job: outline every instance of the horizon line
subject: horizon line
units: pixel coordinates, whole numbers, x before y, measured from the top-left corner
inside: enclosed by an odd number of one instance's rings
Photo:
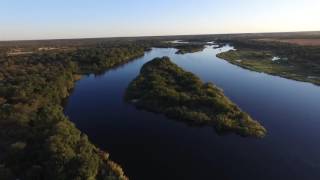
[[[27,39],[7,40],[0,40],[1,43],[6,42],[16,42],[35,41],[49,41],[68,40],[77,40],[96,39],[104,39],[123,38],[144,38],[161,37],[165,37],[184,36],[193,36],[218,35],[229,35],[256,34],[264,34],[291,33],[320,33],[320,30],[308,30],[304,31],[280,31],[260,32],[253,32],[233,33],[218,33],[210,34],[212,33],[206,34],[208,33],[198,34],[170,34],[164,35],[147,35],[127,36],[109,36],[101,37],[103,36],[95,37],[89,37],[69,38],[51,38],[45,39],[47,38],[33,39]]]

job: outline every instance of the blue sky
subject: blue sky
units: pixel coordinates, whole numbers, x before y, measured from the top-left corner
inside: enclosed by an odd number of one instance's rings
[[[0,40],[33,39],[72,38],[99,37],[130,36],[157,35],[194,34],[234,33],[251,32],[305,31],[314,30],[320,30],[320,0],[160,0],[156,1],[152,0],[0,0]]]

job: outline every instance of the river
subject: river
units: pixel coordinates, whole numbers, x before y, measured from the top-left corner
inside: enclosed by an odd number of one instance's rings
[[[216,57],[217,53],[231,49],[233,47],[227,46],[217,49],[208,46],[201,52],[179,55],[175,54],[176,49],[168,48],[154,48],[142,57],[124,65],[108,71],[100,75],[89,75],[78,81],[65,107],[65,113],[76,125],[80,130],[86,133],[91,141],[99,147],[108,151],[111,155],[111,159],[119,163],[131,180],[165,180],[177,179],[181,180],[244,179],[261,180],[265,179],[316,180],[320,178],[320,87],[309,83],[300,82],[240,68]],[[264,139],[244,138],[234,134],[220,135],[216,134],[212,127],[193,127],[167,118],[162,115],[139,110],[133,106],[124,102],[123,97],[126,87],[137,76],[142,65],[156,57],[168,56],[181,67],[197,75],[205,82],[212,82],[222,89],[227,96],[241,108],[264,125],[269,132]]]

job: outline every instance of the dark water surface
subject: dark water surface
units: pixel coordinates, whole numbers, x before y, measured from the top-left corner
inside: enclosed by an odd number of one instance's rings
[[[320,87],[307,83],[295,81],[242,69],[216,57],[217,53],[232,48],[228,46],[218,49],[214,49],[209,46],[203,51],[198,53],[175,55],[176,49],[164,49],[154,48],[143,57],[118,68],[106,72],[99,76],[90,75],[77,82],[75,89],[69,99],[64,111],[76,125],[80,129],[87,134],[93,143],[110,152],[111,158],[122,166],[128,176],[133,180],[177,180],[246,179],[258,180],[263,179],[320,180]],[[217,135],[212,128],[190,127],[180,122],[168,119],[161,115],[138,110],[123,101],[124,92],[130,81],[137,76],[142,65],[153,57],[169,56],[177,64],[185,69],[194,73],[207,82],[212,82],[224,90],[225,94],[253,117],[261,122],[268,129],[268,135],[263,139],[243,138],[233,134],[222,136]]]

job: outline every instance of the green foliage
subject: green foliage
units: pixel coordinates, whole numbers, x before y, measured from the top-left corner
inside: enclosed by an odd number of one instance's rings
[[[142,45],[130,44],[132,45],[125,45],[113,47],[106,47],[102,45],[95,48],[78,48],[78,50],[70,55],[73,61],[78,62],[80,68],[83,73],[104,71],[106,69],[120,65],[128,62],[133,59],[144,55],[144,53],[147,48]]]
[[[96,147],[88,140],[87,136],[80,132],[63,114],[62,102],[69,94],[70,89],[74,86],[75,81],[81,73],[98,73],[103,70],[125,63],[136,57],[143,55],[146,46],[143,45],[139,46],[134,43],[128,43],[124,44],[102,44],[87,47],[81,46],[68,51],[40,52],[36,52],[32,54],[13,56],[6,56],[1,53],[0,60],[0,174],[0,179],[52,179],[56,180],[73,179],[112,179],[127,180],[120,166],[110,160],[108,155]]]
[[[126,92],[126,100],[134,104],[139,108],[143,108],[155,112],[163,113],[170,117],[195,125],[211,125],[221,132],[231,131],[244,136],[264,137],[266,131],[258,122],[254,120],[246,113],[242,111],[224,95],[222,91],[210,83],[204,83],[197,77],[191,73],[185,71],[170,61],[169,57],[164,57],[162,58],[157,58],[145,64],[142,68],[139,75],[129,86]]]
[[[193,53],[201,51],[205,48],[204,44],[200,43],[201,44],[187,44],[175,45],[174,47],[178,49],[178,52],[177,50],[176,54],[180,54]]]

